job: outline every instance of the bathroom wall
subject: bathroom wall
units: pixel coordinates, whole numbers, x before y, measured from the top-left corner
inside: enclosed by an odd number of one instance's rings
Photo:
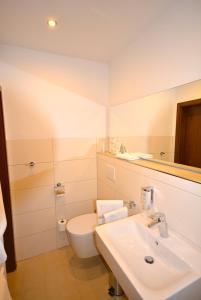
[[[141,187],[152,186],[154,189],[154,206],[156,210],[165,213],[168,225],[171,230],[173,230],[184,237],[189,241],[200,247],[201,247],[201,237],[200,233],[201,223],[200,213],[201,209],[201,191],[200,184],[143,167],[103,155],[98,155],[98,199],[114,199],[133,200],[137,203],[136,212],[140,212],[142,210],[141,199]],[[115,167],[115,180],[113,181],[107,177],[107,165]]]
[[[69,218],[94,210],[94,201],[97,197],[97,181],[96,152],[100,139],[105,138],[106,126],[106,107],[95,99],[87,98],[79,87],[79,79],[76,75],[78,69],[79,59],[75,64],[74,71],[71,75],[75,86],[78,79],[77,92],[53,83],[53,82],[31,70],[36,67],[32,50],[29,57],[25,57],[33,68],[25,69],[20,67],[20,63],[17,65],[5,62],[2,55],[0,62],[0,83],[2,87],[7,143],[7,147],[10,177],[16,253],[18,261],[65,245],[67,242],[65,233],[59,233],[56,227],[57,219],[63,217]],[[102,77],[102,96],[107,89],[107,73],[104,65],[91,62],[87,62],[85,68],[81,65],[82,72],[80,76],[88,77],[87,89],[90,94],[90,67],[96,69],[98,90],[92,86],[91,95],[95,93],[99,96],[100,86],[98,82]],[[55,197],[54,186],[58,181],[65,184],[65,196],[60,198]],[[31,161],[35,161],[35,166],[31,167],[26,164]],[[65,60],[62,72],[65,72]],[[71,70],[73,70],[73,61],[71,61]],[[97,80],[93,78],[92,84]],[[55,60],[54,54],[51,59]],[[104,76],[103,69],[105,69],[105,78]]]
[[[108,104],[108,65],[106,64],[93,61],[49,53],[47,52],[37,51],[20,47],[0,44],[0,60],[5,63],[11,64],[24,71],[46,80],[50,83],[61,87],[71,92],[101,104],[106,105]]]
[[[174,157],[175,127],[176,129],[176,115],[177,103],[201,98],[201,79],[193,82],[167,90],[145,97],[110,107],[110,114],[109,131],[111,139],[111,143],[115,143],[119,146],[121,143],[125,144],[128,151],[152,153],[154,158],[161,159],[160,152],[164,152],[162,159],[169,161],[173,161]]]
[[[110,99],[111,105],[123,103],[144,97],[151,94],[193,81],[201,78],[201,34],[200,30],[201,26],[201,2],[196,0],[188,1],[175,0],[171,2],[171,8],[167,9],[166,12],[159,16],[154,22],[149,24],[136,38],[111,61],[110,66]]]

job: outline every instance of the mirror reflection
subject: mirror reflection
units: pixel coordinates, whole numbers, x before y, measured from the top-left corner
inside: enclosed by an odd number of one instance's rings
[[[173,88],[132,101],[111,107],[110,112],[110,120],[109,124],[110,132],[110,149],[119,149],[122,143],[125,146],[128,152],[140,152],[152,154],[154,159],[178,163],[190,166],[201,168],[201,79],[193,82]]]

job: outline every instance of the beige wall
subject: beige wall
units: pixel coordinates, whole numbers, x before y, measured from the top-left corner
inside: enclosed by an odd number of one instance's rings
[[[57,84],[60,80],[59,75],[54,82],[34,71],[40,71],[37,64],[42,61],[43,53],[35,66],[36,58],[33,58],[32,51],[26,50],[26,56],[22,48],[21,57],[30,68],[25,69],[24,64],[20,65],[20,60],[17,65],[11,59],[9,64],[4,61],[0,61],[0,80],[2,88],[6,130],[9,171],[11,187],[12,205],[14,221],[14,231],[17,259],[24,259],[67,244],[66,233],[59,233],[56,227],[58,218],[64,217],[68,219],[81,214],[94,211],[94,202],[97,197],[97,185],[96,154],[97,148],[105,137],[106,129],[106,107],[98,102],[96,96],[103,98],[106,89],[102,72],[105,66],[99,68],[96,63],[86,62],[85,68],[80,62],[81,71],[78,75],[79,59],[74,64],[71,59],[71,68],[65,70],[65,60],[60,76],[64,76],[65,71],[70,73],[77,90],[73,91],[61,85]],[[64,183],[66,192],[65,196],[60,198],[55,196],[54,187],[57,182]],[[80,85],[80,81],[82,77],[87,89],[91,96],[87,98]],[[96,74],[92,80],[89,75],[92,68]],[[30,167],[26,164],[32,160],[36,163],[34,167]],[[51,59],[47,53],[48,61],[51,69]],[[45,64],[40,66],[43,73]],[[54,74],[54,67],[50,73]],[[62,61],[61,57],[60,66]]]
[[[115,143],[119,146],[122,142],[126,146],[128,151],[133,152],[145,152],[152,153],[156,159],[160,158],[160,152],[165,152],[162,158],[169,161],[173,161],[174,157],[174,148],[176,119],[176,107],[178,102],[188,101],[201,98],[201,80],[198,80],[191,83],[173,88],[168,90],[121,104],[113,106],[110,109],[109,133],[111,138],[110,143]]]
[[[96,166],[96,138],[61,138],[57,139],[7,140],[7,146],[9,163],[9,167],[14,225],[14,231],[16,250],[18,260],[22,259],[63,246],[67,243],[66,234],[58,232],[56,225],[58,219],[63,218],[69,219],[78,215],[94,211],[94,202],[97,197]],[[54,187],[59,181],[65,185],[65,195],[62,197],[56,197],[54,191]],[[31,161],[37,162],[34,167],[30,167],[26,164]]]
[[[136,99],[186,83],[196,80],[201,78],[201,34],[200,30],[201,26],[201,2],[196,0],[188,1],[181,1],[175,0],[172,4],[170,9],[156,19],[154,23],[149,24],[146,30],[143,30],[137,38],[114,58],[110,65],[110,99],[111,105],[122,103]]]
[[[201,223],[200,213],[201,209],[201,193],[200,184],[163,173],[136,165],[117,159],[108,157],[103,155],[98,155],[98,199],[113,199],[134,200],[137,205],[135,213],[142,211],[141,192],[142,187],[151,186],[154,188],[154,210],[165,213],[169,229],[173,230],[180,234],[191,242],[200,247],[201,245],[201,237],[200,233]],[[114,181],[107,178],[107,165],[115,167],[115,177]]]

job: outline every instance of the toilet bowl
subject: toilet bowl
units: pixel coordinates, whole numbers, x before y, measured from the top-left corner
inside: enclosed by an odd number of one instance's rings
[[[87,258],[95,256],[100,254],[97,251],[94,240],[94,236],[95,228],[97,224],[97,217],[96,213],[89,213],[91,214],[86,214],[78,216],[73,218],[67,223],[66,228],[70,244],[72,247],[76,255],[80,258]]]

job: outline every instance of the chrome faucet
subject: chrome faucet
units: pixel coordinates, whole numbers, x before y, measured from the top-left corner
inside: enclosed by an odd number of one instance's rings
[[[125,145],[121,144],[120,147],[120,153],[122,153],[122,154],[127,152]]]
[[[149,229],[150,228],[151,228],[155,226],[158,226],[159,228],[160,236],[164,238],[167,238],[169,236],[168,233],[168,227],[165,214],[163,213],[158,212],[154,214],[149,217],[153,220],[148,224]]]

